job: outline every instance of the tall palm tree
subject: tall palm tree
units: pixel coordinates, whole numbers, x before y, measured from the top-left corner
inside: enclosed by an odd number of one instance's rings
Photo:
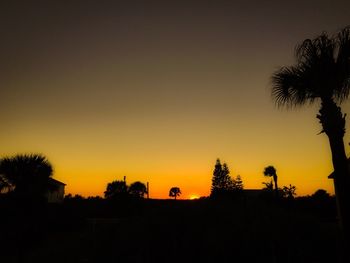
[[[266,168],[265,166],[264,172],[263,172],[265,176],[270,177],[274,178],[273,179],[275,191],[276,198],[278,198],[278,191],[277,176],[276,169],[272,166],[267,166]]]
[[[12,188],[15,195],[26,198],[30,198],[45,197],[46,192],[49,187],[49,177],[51,177],[53,173],[53,169],[52,166],[45,156],[38,154],[21,154],[11,157],[5,157],[0,160],[0,174],[6,183],[8,187]]]
[[[320,100],[321,107],[317,116],[323,128],[321,133],[325,133],[328,137],[330,145],[334,170],[334,180],[340,223],[343,228],[345,234],[349,237],[349,228],[348,226],[350,209],[348,200],[349,196],[346,192],[350,190],[349,174],[343,139],[345,132],[345,114],[343,114],[339,106],[344,100],[348,98],[350,87],[350,25],[334,36],[330,37],[325,33],[313,39],[307,39],[297,46],[295,54],[297,63],[295,65],[281,68],[274,73],[272,77],[272,94],[278,106],[284,106],[295,107],[313,103]]]

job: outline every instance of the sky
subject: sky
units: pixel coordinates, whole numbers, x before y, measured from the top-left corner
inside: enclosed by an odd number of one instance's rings
[[[333,171],[327,135],[316,135],[322,130],[316,117],[319,103],[294,110],[278,109],[270,95],[272,73],[282,66],[294,64],[294,46],[307,38],[312,38],[324,31],[333,34],[350,23],[349,13],[350,5],[349,1],[168,1],[10,1],[0,4],[0,35],[0,157],[22,153],[43,153],[54,166],[54,178],[66,183],[66,193],[88,196],[102,195],[109,181],[126,179],[128,184],[137,181],[150,183],[150,198],[168,198],[169,189],[174,186],[180,187],[183,198],[209,195],[213,170],[217,157],[228,164],[233,178],[240,174],[246,189],[260,189],[267,180],[263,175],[264,166],[273,165],[277,170],[279,186],[296,185],[298,195],[311,194],[321,187],[334,194],[332,181],[326,178]],[[347,131],[344,140],[348,154],[350,138]],[[342,104],[343,112],[350,112],[350,103]]]

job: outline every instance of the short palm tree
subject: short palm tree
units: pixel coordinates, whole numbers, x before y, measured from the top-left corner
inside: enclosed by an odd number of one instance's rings
[[[172,187],[169,192],[169,197],[174,197],[175,201],[178,196],[180,196],[181,192],[181,191],[179,187]]]
[[[45,197],[46,192],[49,188],[48,179],[52,176],[53,172],[52,166],[45,156],[38,154],[21,154],[11,157],[5,157],[0,160],[0,174],[3,179],[6,183],[8,187],[12,188],[15,195],[26,198],[30,198]]]
[[[348,168],[343,139],[345,132],[345,118],[339,106],[344,100],[348,98],[350,87],[350,25],[331,38],[325,32],[313,39],[306,39],[297,47],[295,55],[297,63],[295,65],[281,68],[274,73],[272,77],[272,94],[278,106],[287,106],[292,107],[305,105],[320,101],[321,107],[317,116],[322,126],[322,133],[325,133],[328,137],[330,145],[334,170],[334,181],[338,207],[340,222],[347,236],[349,235],[348,223],[350,219],[349,194],[350,184]]]
[[[278,191],[277,176],[276,169],[272,166],[267,166],[266,168],[265,166],[264,173],[263,171],[264,175],[265,176],[274,178],[273,179],[275,192],[276,198],[278,198]]]

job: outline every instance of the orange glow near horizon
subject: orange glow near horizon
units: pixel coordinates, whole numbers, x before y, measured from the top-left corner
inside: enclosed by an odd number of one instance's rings
[[[199,199],[201,197],[195,194],[191,194],[189,197],[190,201],[191,200]]]
[[[42,1],[40,8],[28,2],[26,6],[14,4],[2,18],[2,62],[0,66],[0,124],[0,157],[21,153],[43,153],[54,166],[54,178],[66,183],[66,193],[88,196],[103,196],[107,183],[126,177],[128,185],[136,181],[149,182],[151,198],[169,198],[169,188],[176,186],[181,189],[180,199],[209,195],[213,170],[217,157],[228,164],[232,178],[241,175],[245,189],[261,189],[268,179],[263,176],[264,166],[273,165],[277,170],[279,186],[295,185],[298,196],[311,194],[321,188],[334,193],[332,181],[326,177],[333,171],[329,146],[326,134],[316,135],[322,130],[316,117],[319,107],[318,103],[298,109],[282,110],[276,108],[270,94],[272,73],[279,67],[292,64],[294,46],[303,40],[325,31],[331,35],[349,22],[350,0],[326,8],[320,4],[320,12],[314,12],[314,5],[309,5],[295,21],[301,9],[294,2],[270,4],[268,9],[264,3],[252,5],[246,1],[238,4],[234,1],[213,1],[199,4],[195,1],[182,1],[136,4],[131,1],[89,1],[76,0],[68,9],[66,1]],[[341,104],[344,113],[350,112],[350,103]],[[350,137],[347,132],[344,141],[348,153]],[[347,131],[350,121],[347,117]]]
[[[261,110],[250,114],[254,118],[244,121],[233,114],[220,116],[219,121],[222,125],[217,129],[218,117],[211,114],[194,116],[174,114],[159,122],[152,121],[153,116],[149,121],[128,120],[122,121],[116,126],[107,122],[93,125],[83,122],[66,126],[55,121],[50,121],[41,127],[38,121],[13,124],[13,132],[0,135],[1,149],[1,156],[32,152],[44,153],[54,166],[54,178],[66,183],[66,193],[77,194],[85,196],[103,196],[107,183],[116,180],[122,180],[126,175],[128,184],[137,181],[150,184],[150,197],[167,199],[170,187],[179,186],[182,193],[179,199],[186,199],[193,193],[207,197],[210,193],[211,180],[216,158],[220,158],[222,162],[227,162],[232,176],[241,175],[245,189],[262,189],[262,182],[269,180],[263,176],[263,169],[268,165],[274,165],[277,170],[279,187],[291,184],[296,186],[298,196],[311,194],[321,187],[334,194],[332,181],[326,177],[332,172],[331,156],[326,135],[316,135],[320,129],[314,114],[318,107],[296,111],[279,111],[270,106],[269,110],[263,114]],[[346,133],[345,142],[350,141],[349,135]],[[265,114],[270,115],[270,119],[264,119]],[[345,104],[343,108],[345,112],[349,104]],[[266,105],[272,104],[268,99]]]

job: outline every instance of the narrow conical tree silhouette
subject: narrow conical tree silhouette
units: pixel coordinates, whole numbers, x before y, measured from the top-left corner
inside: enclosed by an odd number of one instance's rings
[[[348,97],[350,89],[350,25],[342,30],[336,35],[330,38],[325,32],[313,39],[305,39],[296,49],[296,64],[288,67],[282,67],[273,74],[272,79],[272,94],[278,106],[295,107],[313,103],[320,100],[321,107],[317,116],[323,128],[321,133],[325,133],[328,137],[332,155],[332,159],[334,170],[334,181],[340,224],[349,242],[349,233],[350,210],[349,195],[350,183],[349,174],[343,139],[345,132],[345,118],[339,106]]]
[[[229,192],[233,190],[233,181],[230,175],[230,172],[227,164],[225,163],[221,164],[220,159],[217,159],[213,173],[211,191],[211,197],[215,197],[222,196],[229,193]]]
[[[213,197],[217,195],[220,191],[222,187],[221,186],[221,180],[223,169],[222,170],[222,165],[220,159],[217,159],[216,162],[215,167],[213,173],[211,191],[211,196]]]

